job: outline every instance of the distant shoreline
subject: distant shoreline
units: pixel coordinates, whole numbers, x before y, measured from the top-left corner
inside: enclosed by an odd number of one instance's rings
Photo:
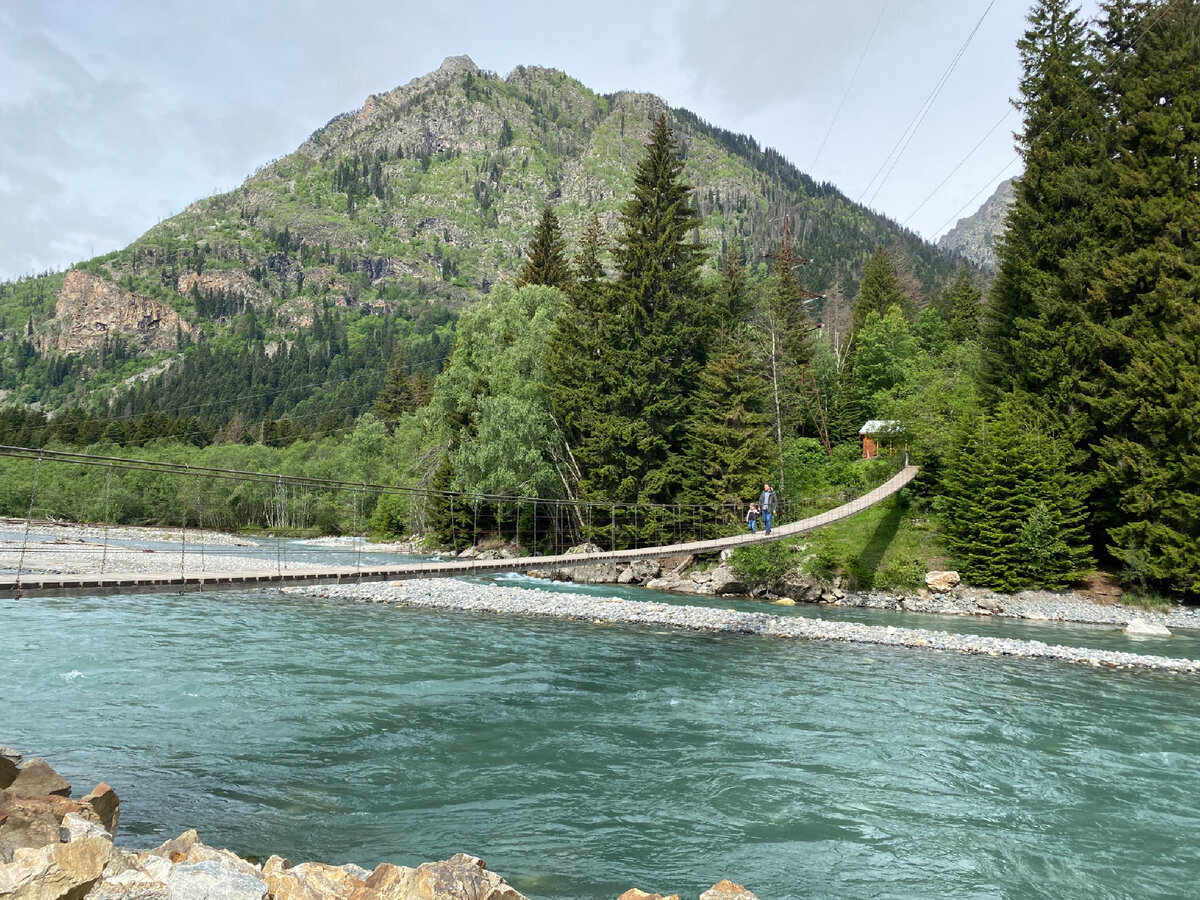
[[[674,610],[702,610],[706,608],[644,601],[628,601],[624,607],[611,607],[620,600],[539,589],[476,585],[438,579],[345,586],[290,588],[289,593],[342,597],[359,601],[555,616],[545,609],[565,609],[561,617],[583,619],[613,616],[612,621],[630,621],[629,609],[665,607],[651,613],[651,624],[722,631],[741,631],[745,616],[771,619],[769,626],[751,623],[750,631],[785,636],[955,650],[962,652],[1033,657],[1052,656],[1079,663],[1078,647],[1047,655],[1039,641],[1008,641],[964,635],[946,637],[942,631],[817,621],[816,629],[785,624],[800,617],[774,616],[770,601],[762,601],[763,612],[733,614],[724,621],[708,621],[708,613],[686,614],[681,625]],[[59,573],[167,573],[181,570],[215,572],[245,568],[247,557],[220,553],[222,548],[255,546],[255,542],[243,536],[212,531],[57,523],[29,523],[27,535],[25,520],[2,519],[0,529],[0,570]],[[1095,602],[1079,594],[1031,591],[1008,595],[960,587],[949,593],[907,597],[877,591],[850,594],[830,605],[956,616],[978,615],[1037,621],[1123,627],[1136,619],[1174,629],[1200,629],[1200,609],[1175,607],[1168,611],[1149,611]],[[1171,669],[1190,673],[1200,671],[1200,663],[1167,657],[1124,654],[1114,651],[1087,651],[1117,656],[1090,657],[1091,664]],[[372,551],[412,552],[411,543],[369,544],[346,538],[313,539],[313,545],[353,546]],[[171,541],[180,543],[180,551],[154,551],[106,546],[105,541]],[[286,569],[306,569],[314,564],[284,558],[279,564]],[[460,599],[468,594],[472,600],[464,606]]]

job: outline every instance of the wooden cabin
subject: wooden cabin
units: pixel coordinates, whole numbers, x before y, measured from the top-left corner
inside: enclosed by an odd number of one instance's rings
[[[878,458],[882,450],[889,453],[894,450],[893,437],[899,430],[899,422],[892,420],[868,420],[862,427],[859,432],[862,439],[862,459],[869,459]]]

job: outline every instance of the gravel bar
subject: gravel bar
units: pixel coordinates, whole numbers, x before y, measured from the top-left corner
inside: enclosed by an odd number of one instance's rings
[[[695,631],[760,635],[768,637],[851,643],[945,651],[996,657],[1050,659],[1105,668],[1156,670],[1200,675],[1200,661],[1095,649],[1050,645],[1043,642],[950,633],[941,631],[873,625],[645,601],[638,601],[440,580],[413,580],[380,584],[300,587],[282,589],[284,593],[412,607],[564,619],[595,623],[663,627]]]

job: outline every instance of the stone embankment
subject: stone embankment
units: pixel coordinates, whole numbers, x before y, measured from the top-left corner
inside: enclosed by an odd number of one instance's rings
[[[1049,645],[1041,642],[837,621],[658,602],[632,601],[615,598],[436,580],[413,580],[383,584],[308,586],[282,589],[288,593],[403,606],[542,617],[600,623],[677,628],[686,630],[938,650],[969,654],[1056,660],[1101,667],[1158,670],[1200,675],[1200,661],[1107,650]]]
[[[528,900],[477,858],[461,852],[448,859],[412,867],[383,863],[372,871],[352,864],[337,866],[314,862],[296,864],[276,855],[259,864],[202,843],[194,829],[145,852],[124,850],[115,845],[120,803],[114,790],[103,782],[79,800],[70,799],[71,786],[41,758],[24,759],[18,752],[0,746],[0,897],[4,900],[204,900]],[[723,880],[701,895],[701,900],[757,900],[754,894],[731,882]],[[679,900],[632,889],[618,900]]]

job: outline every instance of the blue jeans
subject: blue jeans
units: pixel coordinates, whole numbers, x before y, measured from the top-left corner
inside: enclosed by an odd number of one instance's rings
[[[769,512],[764,512],[762,515],[762,519],[764,524],[765,532],[769,534],[771,532],[773,513]]]
[[[748,521],[750,533],[756,533],[756,527],[757,519],[752,519]]]

